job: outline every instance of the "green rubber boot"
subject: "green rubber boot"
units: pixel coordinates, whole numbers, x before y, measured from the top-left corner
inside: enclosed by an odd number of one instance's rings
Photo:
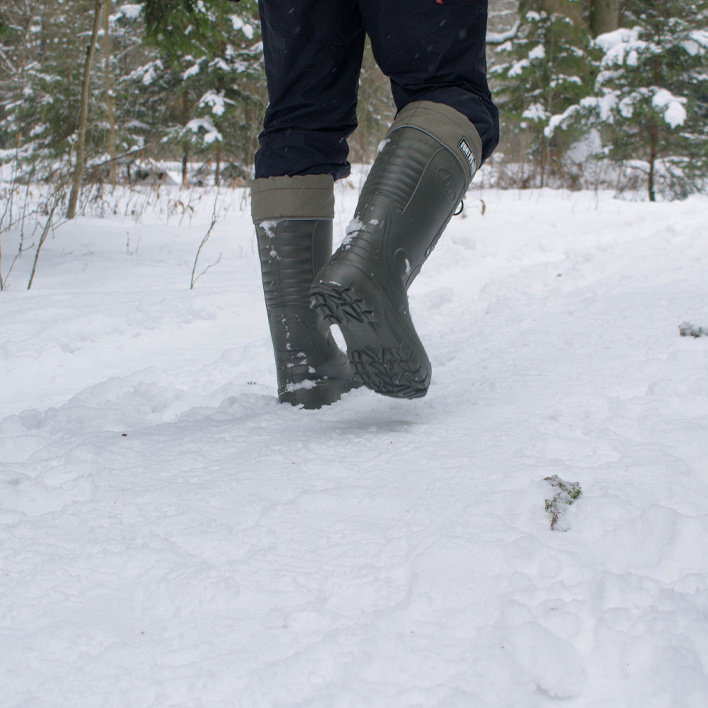
[[[350,362],[367,387],[381,394],[403,398],[425,396],[431,380],[431,363],[413,325],[408,305],[407,290],[435,245],[465,193],[480,161],[481,140],[474,126],[465,116],[445,105],[422,101],[409,104],[394,121],[365,183],[345,241],[315,278],[311,291],[316,309],[327,322],[339,324],[346,341]]]
[[[360,385],[345,355],[337,346],[329,330],[329,326],[311,306],[309,290],[315,275],[332,253],[333,179],[328,175],[257,179],[252,184],[252,215],[256,230],[264,293],[276,365],[279,402],[311,408],[319,408],[337,401],[345,392]]]

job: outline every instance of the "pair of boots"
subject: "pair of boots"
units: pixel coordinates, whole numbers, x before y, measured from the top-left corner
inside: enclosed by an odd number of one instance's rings
[[[314,409],[332,403],[348,391],[363,384],[378,393],[401,398],[424,397],[431,380],[431,364],[413,325],[406,292],[442,233],[469,186],[481,156],[481,140],[472,123],[455,109],[423,100],[406,106],[391,126],[366,181],[343,245],[331,256],[334,208],[333,179],[328,174],[256,179],[252,186],[252,214],[256,229],[264,292],[275,356],[279,401]],[[334,323],[339,326],[348,346],[346,355],[338,348],[329,330]]]

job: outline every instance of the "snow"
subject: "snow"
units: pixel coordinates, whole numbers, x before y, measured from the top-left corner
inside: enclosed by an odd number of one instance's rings
[[[269,238],[274,239],[276,236],[275,229],[280,222],[280,220],[264,220],[259,223],[260,226],[264,231]]]
[[[223,137],[210,116],[205,116],[200,118],[195,118],[189,121],[185,127],[185,130],[191,131],[193,133],[200,134],[200,131],[204,131],[202,138],[205,145],[209,145],[213,142],[221,142]]]
[[[142,5],[138,4],[125,4],[118,8],[117,16],[124,16],[129,19],[134,20],[138,19],[142,11]]]
[[[502,45],[497,47],[497,51],[505,51],[504,47],[510,47],[510,42],[508,41],[515,38],[518,32],[520,25],[520,21],[517,19],[512,27],[510,27],[507,31],[501,32],[487,32],[486,39],[488,45]]]
[[[130,81],[139,80],[145,85],[149,85],[153,83],[163,69],[163,63],[159,60],[155,60],[133,71],[126,79]]]
[[[602,34],[595,38],[595,42],[606,54],[611,52],[626,45],[631,44],[637,41],[639,37],[640,31],[639,26],[631,29],[622,28],[606,33]]]
[[[618,103],[618,109],[620,114],[626,119],[631,119],[634,113],[635,104],[639,102],[643,95],[642,90],[633,92],[627,96],[623,97]]]
[[[104,196],[107,218],[83,217],[58,229],[43,247],[32,291],[25,291],[33,253],[22,254],[2,294],[3,328],[0,351],[0,705],[16,708],[353,706],[538,707],[700,708],[708,699],[708,337],[680,337],[681,322],[708,328],[708,244],[705,235],[706,196],[658,204],[614,200],[610,193],[470,190],[463,214],[454,218],[411,290],[412,314],[435,367],[427,398],[401,402],[358,389],[331,407],[312,412],[276,404],[274,367],[247,198],[242,191],[201,192],[162,187],[158,193],[127,190]],[[583,491],[563,517],[563,530],[552,531],[544,503],[558,491],[547,481],[555,475]],[[336,234],[343,237],[361,183],[359,174],[337,185]],[[194,256],[214,212],[222,215],[199,259],[204,265],[223,258],[189,291]],[[2,232],[3,269],[17,244],[17,233]]]
[[[218,91],[210,90],[202,96],[199,102],[200,107],[208,106],[213,114],[217,116],[222,116],[226,109],[226,104],[234,105],[234,102],[225,98],[225,91]]]
[[[664,121],[673,128],[683,125],[687,116],[684,106],[686,99],[674,96],[671,92],[665,89],[656,89],[652,101],[652,105],[658,109],[664,109]]]
[[[513,64],[508,73],[508,77],[512,77],[520,75],[525,69],[531,66],[529,59],[523,59]]]
[[[366,229],[366,224],[356,217],[353,217],[348,223],[345,229],[345,234],[341,242],[342,246],[349,246],[354,235],[358,232]],[[377,221],[373,219],[372,225],[377,225]]]
[[[630,66],[636,66],[638,62],[638,52],[647,48],[647,43],[639,39],[640,27],[630,29],[621,28],[598,36],[594,41],[605,53],[602,62],[602,67],[606,69],[617,65],[626,64]]]
[[[533,61],[545,59],[546,55],[545,48],[542,44],[539,44],[529,52],[528,57],[529,61]]]
[[[708,30],[705,29],[701,30],[695,30],[689,33],[689,37],[700,46],[702,50],[708,49]]]
[[[199,74],[201,61],[202,60],[198,61],[189,68],[183,72],[182,77],[185,81],[194,76]]]
[[[530,105],[523,113],[521,118],[526,118],[535,121],[543,120],[547,120],[549,116],[548,112],[541,103],[536,102]]]
[[[240,29],[248,39],[252,39],[254,35],[254,29],[252,25],[245,23],[243,19],[237,15],[231,15],[230,17],[234,30],[239,31]]]
[[[581,139],[572,144],[566,152],[566,158],[572,163],[578,165],[582,164],[594,155],[600,155],[603,148],[601,132],[594,128],[581,137]]]
[[[586,107],[593,107],[598,110],[601,120],[607,122],[612,122],[612,112],[617,105],[619,100],[619,92],[608,89],[603,89],[603,95],[600,97],[587,97],[581,100],[581,106]]]

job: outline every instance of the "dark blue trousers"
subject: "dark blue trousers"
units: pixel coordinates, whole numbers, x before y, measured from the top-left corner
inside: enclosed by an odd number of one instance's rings
[[[487,85],[485,47],[488,0],[259,0],[269,100],[255,161],[256,178],[330,173],[336,180],[349,174],[347,137],[355,130],[357,93],[365,36],[369,34],[375,59],[384,74],[390,78],[393,97],[398,111],[413,101],[425,100],[446,104],[468,117],[482,137],[484,160],[489,156],[498,143],[498,114]]]

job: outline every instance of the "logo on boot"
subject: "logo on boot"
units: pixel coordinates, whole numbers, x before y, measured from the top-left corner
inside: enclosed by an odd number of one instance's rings
[[[470,167],[471,175],[474,176],[476,172],[476,160],[471,148],[467,142],[463,137],[458,144],[458,148],[462,151]]]
[[[449,172],[442,168],[438,169],[438,175],[446,193],[447,197],[450,202],[454,202],[456,198],[456,194],[454,182]]]

